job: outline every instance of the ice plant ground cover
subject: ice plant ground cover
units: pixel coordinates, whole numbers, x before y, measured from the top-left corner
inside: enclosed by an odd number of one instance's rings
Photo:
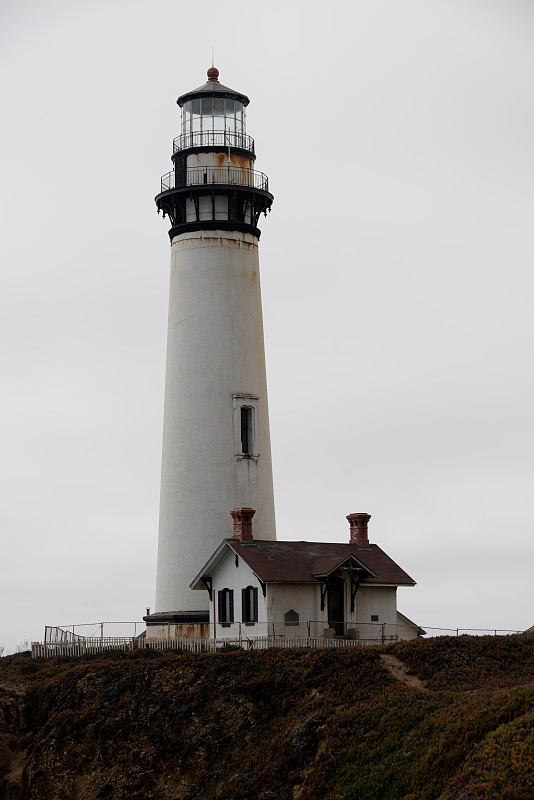
[[[269,650],[261,652],[232,651],[194,655],[141,650],[126,654],[59,661],[35,661],[21,654],[0,659],[0,747],[4,747],[0,770],[0,799],[16,775],[8,759],[23,761],[22,781],[28,800],[50,800],[59,796],[82,800],[153,798],[157,800],[242,800],[445,800],[498,797],[507,800],[530,800],[534,794],[534,636],[520,635],[505,637],[440,637],[382,647],[333,650]],[[2,694],[10,693],[11,724],[2,710]],[[13,712],[14,698],[21,698],[19,722]]]

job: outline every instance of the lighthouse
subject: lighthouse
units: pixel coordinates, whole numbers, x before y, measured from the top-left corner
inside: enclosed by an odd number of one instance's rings
[[[155,611],[145,618],[155,636],[162,625],[180,635],[208,621],[208,592],[191,591],[189,584],[224,538],[233,537],[232,509],[255,509],[254,523],[257,539],[274,540],[276,535],[258,250],[260,216],[269,213],[273,200],[267,176],[255,169],[255,141],[246,133],[247,96],[220,83],[218,69],[209,68],[205,84],[177,98],[181,111],[181,131],[173,143],[172,170],[161,179],[161,191],[155,198],[158,211],[170,221],[171,260],[156,593]]]

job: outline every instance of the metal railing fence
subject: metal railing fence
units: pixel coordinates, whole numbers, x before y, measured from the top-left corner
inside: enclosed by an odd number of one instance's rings
[[[144,633],[145,626],[143,622],[135,621],[107,621],[101,622],[72,624],[59,626],[45,626],[44,635],[44,644],[51,644],[84,641],[89,639],[94,640],[136,639],[139,635]]]
[[[213,185],[215,184],[241,186],[269,192],[269,183],[268,178],[264,173],[259,171],[231,166],[227,167],[215,167],[206,166],[187,169],[177,178],[174,170],[161,177],[161,192],[185,186]]]
[[[230,147],[244,149],[254,154],[255,150],[254,139],[246,134],[220,130],[213,131],[191,132],[177,136],[173,141],[173,153],[192,148],[205,147]]]
[[[456,636],[465,635],[492,635],[496,636],[501,635],[521,634],[523,631],[516,629],[498,629],[494,628],[490,629],[484,628],[449,628],[426,626],[422,626],[427,634],[431,631],[440,632],[431,635],[452,635]]]
[[[249,650],[264,650],[270,648],[340,648],[386,644],[405,639],[417,638],[417,628],[409,625],[388,623],[328,623],[323,620],[316,620],[287,624],[282,621],[274,623],[232,623],[228,626],[212,625],[208,638],[196,639],[174,635],[170,625],[161,627],[157,636],[146,638],[146,630],[134,636],[104,636],[105,626],[133,625],[135,631],[140,623],[93,623],[60,627],[46,625],[44,642],[32,642],[32,658],[78,657],[112,651],[128,652],[140,648],[198,653],[219,651],[231,648],[239,648]],[[456,628],[436,628],[425,626],[425,632],[437,631],[434,635],[489,634],[497,636],[518,633],[522,631],[508,629]],[[75,631],[82,627],[97,628],[97,635],[85,636]],[[342,633],[333,625],[344,625]]]
[[[213,639],[230,640],[238,642],[267,637],[284,637],[304,639],[332,639],[349,640],[356,644],[381,644],[396,641],[401,625],[393,623],[370,623],[338,622],[323,620],[288,621],[283,619],[272,622],[249,622],[209,623],[209,634]],[[163,638],[171,639],[173,625],[168,625],[157,634]]]

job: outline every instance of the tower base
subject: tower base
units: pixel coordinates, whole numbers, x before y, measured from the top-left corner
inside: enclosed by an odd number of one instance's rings
[[[150,614],[142,617],[147,626],[146,635],[146,640],[183,638],[194,639],[209,639],[209,611],[201,611],[179,612],[165,612]]]

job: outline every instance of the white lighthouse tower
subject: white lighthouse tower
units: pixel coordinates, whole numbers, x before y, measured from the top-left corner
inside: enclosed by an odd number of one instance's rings
[[[173,170],[162,178],[156,205],[170,221],[171,265],[156,598],[155,612],[146,618],[150,632],[172,625],[177,634],[208,620],[208,595],[188,588],[191,581],[223,539],[233,536],[232,508],[255,508],[255,533],[258,539],[276,539],[258,251],[260,214],[269,212],[273,199],[265,174],[254,170],[255,155],[254,140],[245,131],[245,109],[250,99],[218,82],[218,69],[210,68],[206,84],[177,98],[182,111],[181,134],[173,141]]]

